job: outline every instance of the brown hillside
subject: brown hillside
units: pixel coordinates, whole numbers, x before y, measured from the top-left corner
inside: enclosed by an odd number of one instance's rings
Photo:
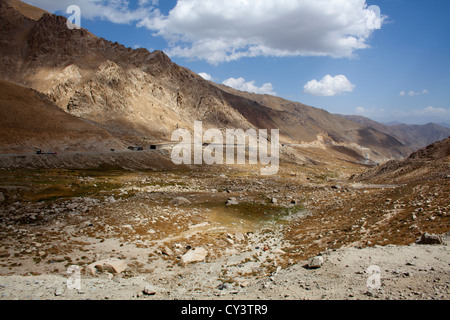
[[[34,20],[39,20],[42,16],[44,13],[48,13],[48,12],[37,7],[28,4],[18,0],[6,0],[8,1],[3,1],[0,5],[4,5],[8,7],[10,7],[16,10],[26,17],[27,17]]]
[[[268,95],[262,95],[240,91],[221,85],[216,85],[228,93],[224,95],[229,102],[255,126],[268,129],[279,128],[288,143],[299,144],[310,143],[321,139],[325,145],[351,148],[363,158],[367,156],[377,162],[384,158],[393,159],[400,159],[412,151],[393,137],[370,127],[361,125],[357,123],[332,114],[322,109],[312,107],[299,103]]]
[[[450,174],[450,137],[432,144],[415,152],[407,159],[399,161],[394,160],[378,166],[366,172],[357,178],[356,180],[374,183],[407,183],[423,181],[431,181],[437,179],[447,179]]]
[[[428,146],[415,152],[408,158],[409,160],[444,161],[449,161],[450,155],[450,136],[449,138],[439,141]]]
[[[20,153],[33,152],[37,150],[58,152],[71,151],[108,150],[112,148],[123,148],[123,145],[104,130],[64,112],[52,103],[44,96],[34,91],[0,79],[0,153]]]

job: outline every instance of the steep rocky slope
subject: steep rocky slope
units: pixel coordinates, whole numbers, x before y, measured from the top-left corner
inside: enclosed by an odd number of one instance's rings
[[[383,157],[397,159],[409,153],[410,149],[393,137],[368,126],[361,125],[355,122],[341,118],[322,109],[311,107],[297,102],[289,101],[279,97],[243,92],[221,85],[216,85],[227,93],[224,97],[251,122],[258,127],[279,128],[288,143],[305,145],[312,142],[316,144],[325,145],[331,149],[346,153],[354,153],[359,155],[362,159],[366,158],[379,160]]]
[[[96,37],[84,29],[72,30],[67,29],[65,18],[46,13],[37,21],[22,15],[14,8],[1,1],[1,42],[7,45],[1,47],[2,62],[0,66],[0,73],[2,77],[28,86],[47,95],[62,109],[70,113],[99,123],[112,133],[131,142],[168,139],[173,130],[178,127],[190,128],[195,120],[201,120],[216,127],[226,126],[247,128],[251,127],[243,116],[225,103],[219,90],[192,72],[173,63],[163,52],[157,51],[151,53],[143,49],[134,50]]]
[[[358,179],[361,181],[376,183],[408,183],[420,181],[445,180],[449,180],[450,172],[450,138],[448,138],[434,143],[411,154],[407,159],[398,161],[393,160],[378,166],[362,174]]]

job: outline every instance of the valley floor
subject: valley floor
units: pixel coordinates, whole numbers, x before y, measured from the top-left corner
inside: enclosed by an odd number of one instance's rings
[[[450,179],[417,181],[403,185],[358,183],[348,179],[363,169],[356,165],[338,163],[333,166],[283,166],[278,176],[262,177],[256,169],[227,167],[171,171],[130,171],[101,168],[94,170],[1,170],[0,188],[6,199],[0,203],[0,299],[330,299],[450,299],[450,268],[449,250],[445,244],[431,245],[415,244],[416,238],[426,232],[444,235],[450,231],[449,217]],[[325,263],[318,269],[305,268],[309,259],[321,254]],[[367,285],[375,275],[371,273],[371,265],[379,268],[380,287],[373,289]],[[197,262],[186,262],[186,253],[199,251],[206,252]],[[67,271],[80,270],[80,286],[70,287],[75,277]],[[106,259],[111,259],[113,267],[91,267]]]

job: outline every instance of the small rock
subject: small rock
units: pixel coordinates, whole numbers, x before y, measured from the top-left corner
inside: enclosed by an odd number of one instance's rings
[[[1,191],[0,194],[0,202],[4,202],[5,201],[5,197],[3,193]]]
[[[324,261],[323,257],[321,256],[317,256],[312,258],[311,258],[308,263],[308,268],[310,269],[314,269],[319,268],[323,265]]]
[[[223,290],[227,288],[227,284],[225,283],[220,283],[217,288],[220,290]]]
[[[273,204],[276,204],[277,203],[277,199],[275,198],[271,198],[271,201],[269,201]]]
[[[412,276],[412,272],[405,272],[402,274],[406,277],[408,277]]]
[[[372,297],[375,295],[370,291],[368,291],[364,293],[366,296]]]
[[[91,264],[87,266],[87,272],[92,275],[95,275],[96,271],[97,270],[102,271],[106,271],[113,274],[118,274],[124,271],[127,267],[127,263],[124,261],[117,259],[104,259],[106,260],[101,260]]]

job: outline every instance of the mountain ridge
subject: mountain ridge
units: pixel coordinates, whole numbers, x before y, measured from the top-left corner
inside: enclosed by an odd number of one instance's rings
[[[392,136],[331,114],[326,111],[272,96],[252,95],[220,86],[207,81],[190,70],[173,63],[164,52],[128,48],[116,42],[112,42],[96,36],[84,29],[67,29],[65,17],[39,11],[40,19],[33,19],[21,13],[20,1],[15,0],[0,0],[0,43],[9,44],[1,47],[0,76],[5,80],[25,85],[44,94],[65,112],[96,123],[110,134],[127,144],[147,144],[169,140],[172,132],[178,128],[192,129],[194,121],[203,120],[204,128],[279,129],[282,143],[305,144],[318,144],[335,152],[336,146],[359,154],[358,160],[368,158],[376,162],[402,158],[408,155],[411,150]]]
[[[435,123],[430,123],[423,125],[416,125],[396,123],[394,124],[385,124],[378,122],[366,117],[353,115],[338,115],[344,118],[373,128],[381,132],[383,132],[394,137],[415,151],[425,147],[437,141],[442,140],[450,136],[450,129]]]

